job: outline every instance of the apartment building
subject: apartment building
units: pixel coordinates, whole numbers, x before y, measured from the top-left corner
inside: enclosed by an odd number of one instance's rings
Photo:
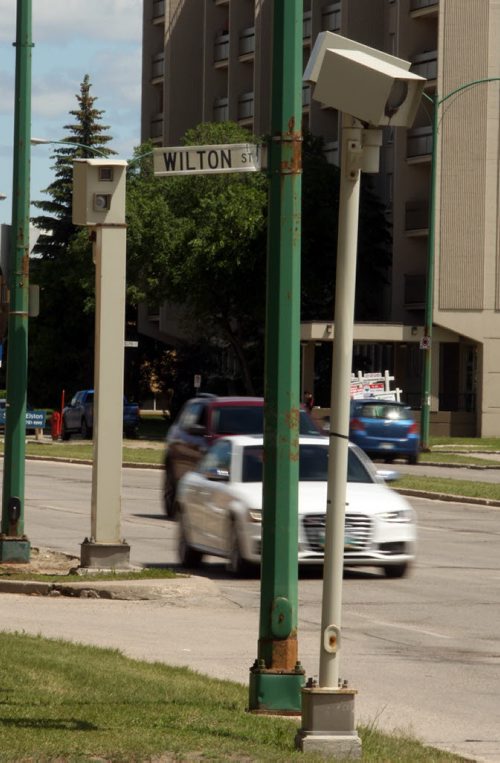
[[[374,372],[390,367],[409,402],[418,408],[421,394],[422,350],[427,267],[429,260],[429,199],[432,161],[436,169],[432,372],[431,431],[500,436],[500,381],[499,141],[500,79],[500,4],[495,0],[304,0],[303,33],[304,68],[318,32],[333,31],[411,61],[413,71],[427,78],[426,95],[412,129],[385,128],[380,171],[374,179],[394,229],[390,293],[384,296],[386,322],[355,325],[355,353],[367,358]],[[142,137],[161,145],[177,145],[186,130],[203,121],[233,120],[261,135],[269,131],[272,52],[272,0],[144,0],[142,111]],[[338,163],[339,114],[312,99],[310,86],[303,85],[303,125],[324,138],[328,160]],[[315,347],[334,338],[334,324],[314,322],[302,325],[303,388],[313,387]],[[161,316],[155,316],[147,330],[162,336]],[[438,108],[437,140],[433,141],[433,108]]]

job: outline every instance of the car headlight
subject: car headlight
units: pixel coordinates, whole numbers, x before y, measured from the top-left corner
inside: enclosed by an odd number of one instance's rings
[[[249,521],[256,523],[261,523],[262,519],[262,510],[260,509],[249,509],[248,512],[248,517]]]
[[[386,511],[379,513],[378,516],[384,521],[391,522],[406,523],[410,523],[414,521],[414,511],[411,509],[405,509],[398,509]]]

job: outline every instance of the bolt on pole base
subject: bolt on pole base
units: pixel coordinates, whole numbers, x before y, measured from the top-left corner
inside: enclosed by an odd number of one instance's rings
[[[30,560],[30,554],[31,548],[30,541],[25,538],[2,536],[0,539],[0,562],[11,563],[28,563]]]
[[[301,691],[305,683],[305,674],[299,662],[294,671],[290,672],[270,670],[260,666],[258,660],[250,670],[249,701],[249,712],[260,714],[297,716],[301,714]]]
[[[130,569],[130,547],[126,542],[118,543],[99,543],[86,539],[81,545],[81,558],[80,565],[83,568],[112,569]]]
[[[354,701],[356,690],[345,688],[338,689],[314,687],[304,687],[302,691],[302,726],[296,736],[295,742],[296,748],[304,752],[317,752],[321,754],[333,756],[337,759],[359,759],[362,755],[362,745],[354,724]]]

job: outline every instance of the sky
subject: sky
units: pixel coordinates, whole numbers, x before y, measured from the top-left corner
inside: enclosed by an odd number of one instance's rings
[[[34,45],[32,53],[32,137],[59,140],[65,137],[64,125],[73,121],[68,112],[77,107],[76,95],[86,73],[92,82],[91,94],[97,98],[95,107],[104,110],[102,124],[109,125],[113,141],[107,145],[117,151],[117,158],[129,159],[140,142],[140,92],[141,82],[142,0],[32,0],[32,36]],[[0,202],[0,223],[11,223],[12,170],[15,72],[16,0],[0,0],[0,192],[9,198]],[[53,180],[51,155],[56,146],[40,145],[31,147],[31,200],[47,198],[42,192]]]

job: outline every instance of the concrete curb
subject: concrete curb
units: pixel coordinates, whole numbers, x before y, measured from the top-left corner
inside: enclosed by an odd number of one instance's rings
[[[226,601],[220,599],[220,593],[215,582],[207,578],[195,576],[188,576],[169,579],[164,578],[155,580],[94,581],[90,579],[80,582],[71,582],[67,583],[12,580],[0,579],[0,593],[8,593],[41,596],[66,596],[70,597],[136,601],[145,600],[162,600],[174,605],[184,607],[193,605],[198,601],[202,603],[213,597],[217,597],[219,606]],[[227,607],[236,606],[227,601]]]

